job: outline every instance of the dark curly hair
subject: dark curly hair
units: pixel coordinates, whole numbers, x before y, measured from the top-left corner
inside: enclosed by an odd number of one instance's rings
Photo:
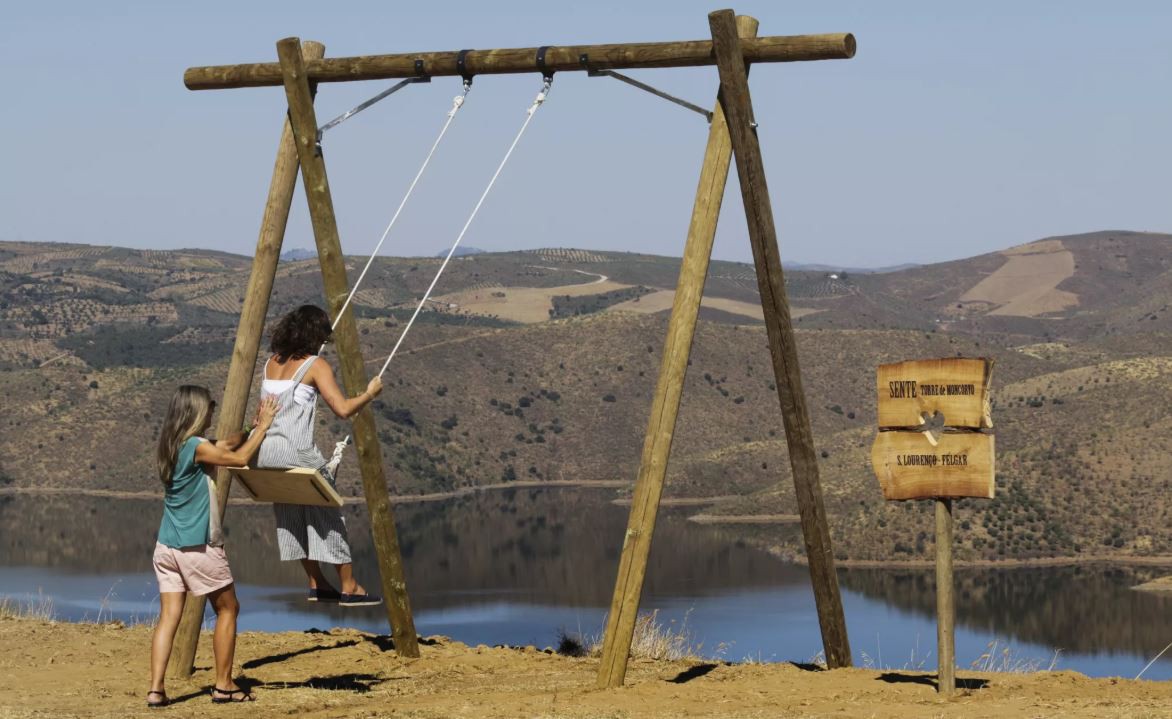
[[[280,362],[316,354],[322,344],[331,339],[332,331],[330,318],[324,310],[314,305],[302,305],[284,316],[272,330],[270,349]]]

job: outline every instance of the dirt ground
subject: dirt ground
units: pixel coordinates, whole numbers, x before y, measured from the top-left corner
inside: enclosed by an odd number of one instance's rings
[[[1163,592],[1172,592],[1172,575],[1168,575],[1157,578],[1145,583],[1133,587],[1133,589],[1144,591]]]
[[[672,308],[675,297],[675,290],[658,290],[635,300],[631,300],[608,307],[608,311],[628,311],[649,314],[666,311]],[[705,296],[701,301],[702,306],[759,320],[763,320],[763,311],[761,305],[724,298]],[[821,310],[796,307],[791,307],[791,317],[795,319],[810,314],[816,313]]]
[[[163,710],[145,709],[150,628],[139,626],[52,623],[29,619],[2,619],[0,627],[0,717],[162,716],[439,717],[866,717],[907,719],[913,717],[1172,717],[1172,683],[1090,678],[1070,671],[1015,674],[958,673],[967,687],[948,700],[937,696],[931,674],[855,669],[824,671],[793,664],[742,664],[634,661],[623,689],[593,690],[597,660],[564,657],[532,649],[471,647],[441,638],[428,639],[419,660],[401,660],[389,649],[387,638],[350,630],[309,633],[242,633],[236,653],[241,684],[252,687],[258,701],[247,705],[210,705],[208,692],[212,679],[210,649],[206,634],[196,661],[197,671],[190,681],[169,683],[173,705]]]
[[[1034,317],[1079,305],[1078,295],[1056,288],[1061,282],[1073,276],[1075,268],[1074,255],[1056,240],[1025,245],[1002,253],[1008,258],[1005,264],[971,288],[959,299],[963,302],[987,302],[1001,306],[989,311],[990,315]]]
[[[626,289],[632,286],[610,281],[604,276],[599,275],[600,279],[594,282],[545,288],[535,287],[493,287],[464,290],[436,297],[435,301],[442,304],[456,304],[460,309],[476,314],[492,316],[528,324],[549,321],[549,312],[553,307],[553,296],[584,296]]]

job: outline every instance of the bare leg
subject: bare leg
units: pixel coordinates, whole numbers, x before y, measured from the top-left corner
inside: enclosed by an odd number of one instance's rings
[[[186,592],[160,592],[160,615],[153,635],[151,655],[151,681],[150,692],[165,692],[165,674],[175,635],[185,602]]]
[[[332,591],[333,587],[322,571],[318,561],[306,559],[300,559],[302,566],[309,580],[309,587],[312,589],[320,589]]]
[[[224,692],[240,689],[232,678],[232,670],[236,638],[236,628],[239,606],[233,583],[209,594],[209,599],[217,616],[213,640],[216,678],[214,687]]]
[[[350,594],[361,594],[365,593],[365,589],[355,580],[351,563],[334,565],[337,570],[343,593]]]

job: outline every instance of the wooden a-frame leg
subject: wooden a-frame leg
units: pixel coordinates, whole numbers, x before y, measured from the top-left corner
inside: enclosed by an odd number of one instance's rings
[[[217,422],[217,436],[223,437],[243,427],[254,372],[298,173],[298,160],[291,127],[287,118],[284,122],[254,258],[242,308]],[[207,599],[188,594],[174,642],[167,673],[172,677],[185,678],[191,676]],[[222,469],[216,475],[216,491],[222,519],[226,507],[232,480],[230,473]],[[324,44],[306,40],[302,51],[307,58],[318,59],[324,56]]]
[[[731,144],[723,112],[718,102],[714,110],[666,338],[630,513],[611,606],[608,616],[597,683],[598,688],[618,687],[624,681],[659,504],[662,491],[688,363],[732,155]],[[756,35],[758,21],[743,15],[736,20],[738,31],[747,38]]]
[[[851,654],[820,483],[818,464],[798,363],[797,353],[761,152],[755,128],[745,62],[731,9],[709,14],[714,52],[720,77],[720,103],[726,115],[741,188],[782,414],[806,551],[828,668],[851,666]]]
[[[324,288],[331,315],[336,318],[344,303],[349,287],[323,155],[317,143],[317,120],[298,38],[286,38],[277,43],[292,126],[317,247]],[[353,419],[353,433],[379,566],[386,609],[397,654],[406,657],[419,657],[418,639],[407,593],[399,544],[383,468],[381,450],[371,409],[368,404]],[[344,386],[351,396],[366,390],[367,378],[352,309],[348,309],[338,321],[334,336]]]

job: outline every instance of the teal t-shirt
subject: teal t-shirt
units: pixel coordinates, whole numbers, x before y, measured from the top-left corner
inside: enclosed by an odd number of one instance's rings
[[[212,499],[214,488],[210,478],[201,466],[195,462],[195,449],[204,439],[197,437],[192,437],[185,441],[179,451],[170,486],[166,488],[163,515],[158,534],[158,542],[170,548],[183,548],[215,543],[212,535]]]

